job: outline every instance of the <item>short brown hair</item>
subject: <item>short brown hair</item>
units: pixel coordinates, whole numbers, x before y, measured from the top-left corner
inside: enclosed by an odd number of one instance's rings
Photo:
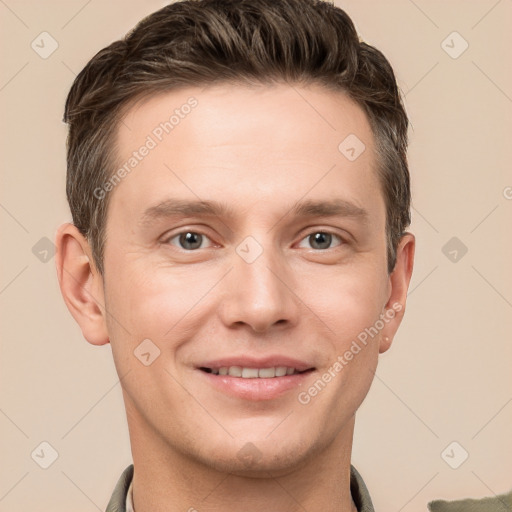
[[[349,16],[338,7],[321,0],[186,0],[173,3],[146,17],[124,38],[113,43],[96,54],[75,79],[66,101],[64,119],[69,125],[67,145],[67,195],[74,223],[91,245],[95,265],[102,274],[106,219],[109,195],[100,200],[93,193],[113,175],[115,168],[115,134],[123,111],[135,98],[185,86],[248,82],[266,84],[274,82],[323,85],[332,90],[345,92],[366,112],[377,146],[378,172],[386,205],[387,262],[389,274],[395,267],[397,245],[410,222],[410,182],[406,155],[408,121],[391,65],[380,51],[360,40]]]

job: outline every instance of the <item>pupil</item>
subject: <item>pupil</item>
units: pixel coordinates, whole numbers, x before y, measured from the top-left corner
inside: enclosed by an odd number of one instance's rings
[[[315,235],[311,235],[312,239],[312,246],[315,248],[320,249],[324,249],[329,247],[331,242],[332,236],[328,233],[319,232],[314,234]]]
[[[196,249],[201,246],[202,235],[195,233],[189,232],[180,236],[180,243],[184,248],[191,249]]]

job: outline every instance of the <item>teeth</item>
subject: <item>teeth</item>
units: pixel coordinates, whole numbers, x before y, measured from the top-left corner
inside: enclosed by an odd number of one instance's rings
[[[233,366],[228,368],[228,375],[235,377],[242,377],[242,373],[243,371],[242,367],[237,366]]]
[[[277,367],[276,370],[276,377],[285,376],[287,372],[287,368],[285,367]]]
[[[299,372],[292,367],[284,367],[256,368],[251,368],[236,366],[232,366],[230,367],[221,367],[217,369],[210,369],[211,373],[217,375],[228,375],[233,377],[246,378],[269,378],[280,377],[288,375],[292,375]]]
[[[273,368],[263,368],[258,370],[258,376],[261,378],[272,378],[276,376],[276,369],[272,367]]]
[[[258,378],[258,369],[256,368],[243,368],[242,371],[242,378]]]

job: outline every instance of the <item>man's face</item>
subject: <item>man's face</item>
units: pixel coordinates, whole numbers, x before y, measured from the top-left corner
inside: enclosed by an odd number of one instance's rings
[[[119,168],[143,145],[150,147],[112,192],[108,213],[104,259],[104,286],[108,331],[118,372],[121,378],[131,433],[142,443],[151,436],[153,443],[228,472],[250,469],[252,460],[260,469],[287,470],[351,431],[354,413],[368,392],[385,334],[394,334],[398,321],[392,320],[364,345],[336,371],[333,366],[390,305],[391,282],[387,273],[384,200],[377,176],[374,140],[365,113],[343,94],[320,89],[285,85],[254,87],[221,85],[204,89],[190,88],[154,96],[130,109],[119,127],[117,156]],[[177,108],[182,113],[177,123],[167,134],[159,123],[167,121]],[[200,201],[224,208],[215,213],[190,206]],[[309,391],[330,370],[330,382]],[[180,108],[193,96],[193,108]]]

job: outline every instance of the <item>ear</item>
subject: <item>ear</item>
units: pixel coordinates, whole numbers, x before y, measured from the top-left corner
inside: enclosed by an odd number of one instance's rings
[[[109,342],[105,314],[103,280],[101,275],[94,264],[90,247],[86,239],[73,224],[67,223],[59,227],[56,237],[56,265],[60,289],[67,307],[80,327],[84,336],[88,342],[94,345],[102,345]]]
[[[386,322],[381,334],[379,345],[379,354],[388,350],[403,318],[405,311],[407,293],[412,273],[414,261],[415,243],[415,238],[413,234],[409,233],[405,233],[401,239],[397,248],[397,252],[395,268],[389,277],[389,294],[384,313]]]

